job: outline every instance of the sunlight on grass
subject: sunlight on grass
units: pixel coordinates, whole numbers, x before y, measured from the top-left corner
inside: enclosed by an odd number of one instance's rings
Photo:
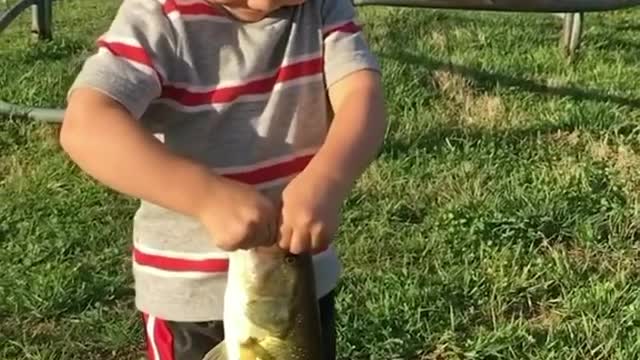
[[[640,357],[640,219],[640,145],[639,30],[637,10],[588,16],[584,47],[576,64],[568,65],[557,47],[560,24],[553,16],[398,9],[369,8],[360,10],[367,36],[382,64],[391,122],[385,146],[378,160],[363,177],[347,202],[338,247],[346,266],[338,297],[339,359],[613,359],[626,360]],[[0,277],[0,339],[0,359],[138,359],[143,341],[138,316],[134,310],[129,258],[131,218],[137,203],[98,186],[68,161],[56,143],[56,127],[5,118],[0,120],[0,260],[5,276]],[[0,37],[0,99],[32,105],[63,106],[66,89],[120,2],[114,1],[56,0],[54,41],[40,44],[28,37],[29,21],[27,14]]]

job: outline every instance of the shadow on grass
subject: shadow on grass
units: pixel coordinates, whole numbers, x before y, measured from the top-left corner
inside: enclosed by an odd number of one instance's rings
[[[623,31],[640,31],[640,24],[620,24],[618,25],[614,25],[613,28],[614,30]]]
[[[450,148],[459,146],[472,147],[477,145],[491,143],[498,147],[509,150],[516,157],[519,150],[527,151],[528,147],[523,145],[542,135],[549,135],[561,132],[572,132],[580,128],[578,124],[567,122],[565,123],[550,123],[534,125],[529,127],[506,129],[489,129],[460,126],[436,125],[427,129],[419,134],[407,137],[398,137],[390,136],[384,146],[382,154],[391,159],[399,159],[417,150],[425,151],[435,156],[442,151],[449,151]],[[614,129],[612,133],[617,136],[631,137],[640,133],[640,124],[626,123]],[[593,130],[582,129],[580,131],[593,132]]]
[[[514,76],[502,73],[476,69],[465,65],[455,64],[435,59],[425,56],[419,56],[398,48],[397,51],[380,52],[379,57],[391,59],[403,63],[435,69],[446,69],[451,72],[473,80],[481,88],[488,90],[496,89],[498,87],[513,87],[525,92],[535,93],[539,95],[550,96],[568,97],[577,100],[603,102],[640,109],[640,98],[628,97],[610,94],[598,89],[585,89],[569,86],[552,86],[533,80]]]
[[[640,49],[640,41],[634,40],[618,37],[613,37],[604,42],[592,46],[598,50],[611,51],[617,51],[621,49]],[[637,58],[632,55],[634,54],[624,54],[624,59],[630,62],[633,61],[633,64],[637,64]]]

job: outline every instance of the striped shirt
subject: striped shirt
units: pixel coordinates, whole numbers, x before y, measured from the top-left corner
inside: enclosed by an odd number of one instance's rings
[[[200,162],[219,174],[251,185],[275,201],[292,178],[305,168],[325,139],[332,113],[327,96],[327,88],[352,72],[363,69],[379,70],[378,63],[367,47],[355,18],[355,12],[349,0],[307,0],[305,4],[275,11],[259,22],[245,23],[232,19],[225,11],[202,0],[124,0],[109,29],[98,40],[98,51],[87,60],[70,90],[80,87],[92,87],[118,101],[170,150]],[[199,222],[192,218],[142,200],[133,222],[133,267],[137,307],[142,311],[164,319],[176,321],[204,321],[222,318],[223,295],[226,284],[227,257],[225,252],[215,247],[211,236]],[[332,247],[314,256],[318,297],[323,296],[336,286],[342,266]]]

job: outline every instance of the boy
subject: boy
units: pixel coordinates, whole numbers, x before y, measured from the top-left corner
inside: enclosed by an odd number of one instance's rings
[[[134,219],[133,273],[135,278],[136,306],[143,314],[149,359],[199,360],[222,339],[222,302],[225,285],[226,251],[263,246],[278,246],[293,253],[313,251],[324,338],[334,359],[333,290],[340,274],[340,263],[330,244],[338,226],[341,206],[355,182],[375,156],[383,140],[386,124],[377,64],[354,21],[354,9],[348,0],[124,0],[109,30],[98,40],[99,52],[88,59],[69,92],[68,106],[60,137],[63,148],[80,168],[108,187],[142,200]]]

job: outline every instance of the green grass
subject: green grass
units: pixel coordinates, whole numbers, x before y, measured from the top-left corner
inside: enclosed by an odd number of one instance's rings
[[[347,203],[338,245],[346,266],[338,298],[340,359],[640,359],[640,216],[640,67],[640,13],[636,10],[588,16],[583,50],[576,63],[568,65],[558,49],[560,20],[546,15],[369,8],[360,10],[368,37],[382,64],[391,122],[385,146],[377,162],[369,169]],[[103,188],[79,172],[64,156],[55,141],[56,126],[0,118],[0,265],[0,359],[138,359],[143,337],[133,305],[129,259],[131,216],[137,204]],[[66,90],[96,38],[107,27],[119,1],[68,0],[55,2],[55,40],[40,44],[28,37],[28,14],[0,36],[0,99],[27,104],[61,106]]]

